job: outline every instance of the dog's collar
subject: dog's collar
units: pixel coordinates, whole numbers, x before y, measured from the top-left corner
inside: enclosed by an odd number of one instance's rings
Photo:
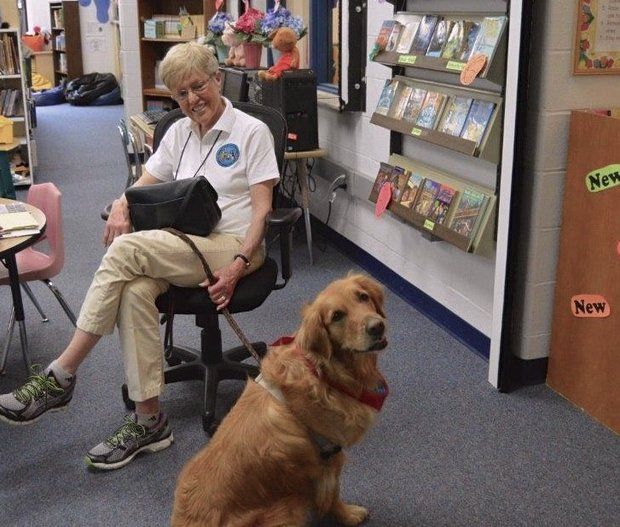
[[[329,386],[341,392],[378,411],[382,409],[383,404],[389,393],[389,388],[384,378],[382,378],[377,386],[374,390],[370,390],[364,389],[358,396],[346,387],[332,381],[328,378],[325,378],[317,367],[303,352],[298,346],[296,349],[299,354],[303,356],[311,372],[318,378],[325,381]],[[294,336],[283,336],[273,343],[272,346],[279,346],[294,343]]]
[[[309,431],[310,437],[317,447],[319,451],[320,456],[323,460],[327,460],[342,450],[341,445],[335,443],[325,437],[310,430]],[[261,373],[254,380],[274,397],[286,405],[286,400],[284,395],[280,388],[274,385],[265,379]]]

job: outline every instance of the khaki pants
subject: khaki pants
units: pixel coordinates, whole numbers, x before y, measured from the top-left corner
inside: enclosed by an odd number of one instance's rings
[[[169,288],[170,284],[185,287],[194,287],[206,279],[205,273],[198,257],[192,252],[190,247],[178,237],[165,231],[154,230],[125,234],[115,239],[104,256],[85,298],[77,324],[81,330],[98,335],[111,334],[116,323],[118,325],[125,372],[130,398],[138,403],[159,395],[164,385],[163,372],[163,347],[160,335],[158,311],[154,300]],[[190,236],[214,271],[230,263],[240,250],[242,240],[232,235],[213,234],[206,238]],[[264,250],[259,250],[253,259],[247,273],[257,269],[264,261]]]

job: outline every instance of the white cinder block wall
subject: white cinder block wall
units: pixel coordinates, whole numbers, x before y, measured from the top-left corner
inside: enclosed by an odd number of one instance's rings
[[[118,0],[120,35],[120,59],[121,73],[119,81],[121,85],[126,119],[143,111],[142,100],[142,88],[140,64],[139,37],[140,33],[137,4],[136,0]]]
[[[333,207],[329,225],[347,238],[486,335],[490,335],[493,303],[494,261],[462,252],[446,243],[432,243],[423,238],[420,232],[388,213],[377,220],[374,216],[374,205],[366,199],[381,162],[388,162],[389,153],[389,131],[373,125],[369,121],[385,81],[392,73],[390,69],[377,63],[367,62],[367,111],[363,113],[341,113],[325,108],[319,108],[319,131],[320,145],[329,151],[329,161],[347,169],[353,189],[349,195],[340,193]],[[367,50],[370,50],[379,32],[383,20],[393,18],[393,7],[390,3],[368,2]],[[324,221],[327,215],[326,183],[317,178],[318,189],[312,199],[312,212],[318,218]],[[405,144],[405,154],[411,154]]]
[[[573,49],[577,15],[577,3],[564,0],[548,0],[544,2],[535,2],[530,71],[530,99],[528,111],[528,140],[526,151],[532,154],[526,159],[526,172],[519,175],[525,191],[523,213],[524,228],[521,233],[524,239],[519,254],[518,310],[512,336],[517,344],[516,352],[522,359],[535,359],[548,356],[551,336],[556,269],[562,218],[562,198],[566,166],[570,113],[571,109],[620,107],[620,77],[611,75],[572,76]]]

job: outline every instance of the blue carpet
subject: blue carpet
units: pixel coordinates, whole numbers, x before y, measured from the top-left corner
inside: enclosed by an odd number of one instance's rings
[[[383,527],[434,526],[616,526],[620,517],[620,440],[545,386],[528,387],[507,395],[497,393],[486,380],[487,363],[394,294],[387,292],[387,307],[390,324],[390,346],[380,360],[392,392],[375,427],[361,444],[351,449],[343,476],[343,498],[367,506],[372,513],[366,525]],[[199,421],[202,392],[199,382],[168,386],[162,398],[177,440],[172,447],[160,453],[139,458],[122,470],[102,474],[87,471],[82,455],[120,424],[124,410],[120,393],[123,376],[116,334],[103,339],[80,369],[75,397],[67,412],[51,415],[28,427],[10,427],[0,423],[0,524],[7,527],[72,526],[168,526],[176,478],[184,463],[207,441]],[[62,190],[67,244],[65,267],[56,282],[76,312],[102,255],[100,209],[121,191],[126,175],[116,124],[123,107],[80,108],[63,105],[38,109],[37,139],[40,165],[36,176],[37,182],[52,181]],[[302,230],[295,237],[294,276],[285,290],[274,293],[256,313],[236,317],[251,340],[269,340],[296,329],[301,306],[333,279],[360,268],[330,245],[315,251],[315,265],[310,267]],[[52,320],[42,325],[32,305],[25,299],[28,333],[33,361],[46,365],[70,341],[72,326],[46,289],[34,283],[33,290]],[[25,379],[17,339],[10,349],[7,374],[0,378],[0,393],[11,390]],[[175,336],[178,341],[197,347],[200,339],[190,317],[180,317]],[[233,404],[242,387],[239,382],[225,382],[220,390],[218,411],[222,413]],[[9,288],[3,288],[0,322],[9,320]],[[236,336],[222,323],[225,345],[237,345]],[[312,526],[332,527],[336,524],[327,519]]]

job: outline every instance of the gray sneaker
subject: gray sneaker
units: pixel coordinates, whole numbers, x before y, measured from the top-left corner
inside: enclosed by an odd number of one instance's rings
[[[25,384],[11,393],[0,395],[0,420],[13,425],[24,425],[33,423],[47,411],[58,411],[66,409],[72,398],[77,376],[72,377],[69,386],[62,388],[52,372],[41,372],[32,367],[32,372]]]
[[[168,418],[161,412],[158,422],[153,426],[148,428],[137,423],[135,414],[126,416],[123,425],[104,441],[93,448],[87,453],[85,461],[89,466],[103,470],[111,470],[120,468],[131,462],[137,454],[141,452],[154,453],[169,447],[174,441],[172,432],[168,424]]]

